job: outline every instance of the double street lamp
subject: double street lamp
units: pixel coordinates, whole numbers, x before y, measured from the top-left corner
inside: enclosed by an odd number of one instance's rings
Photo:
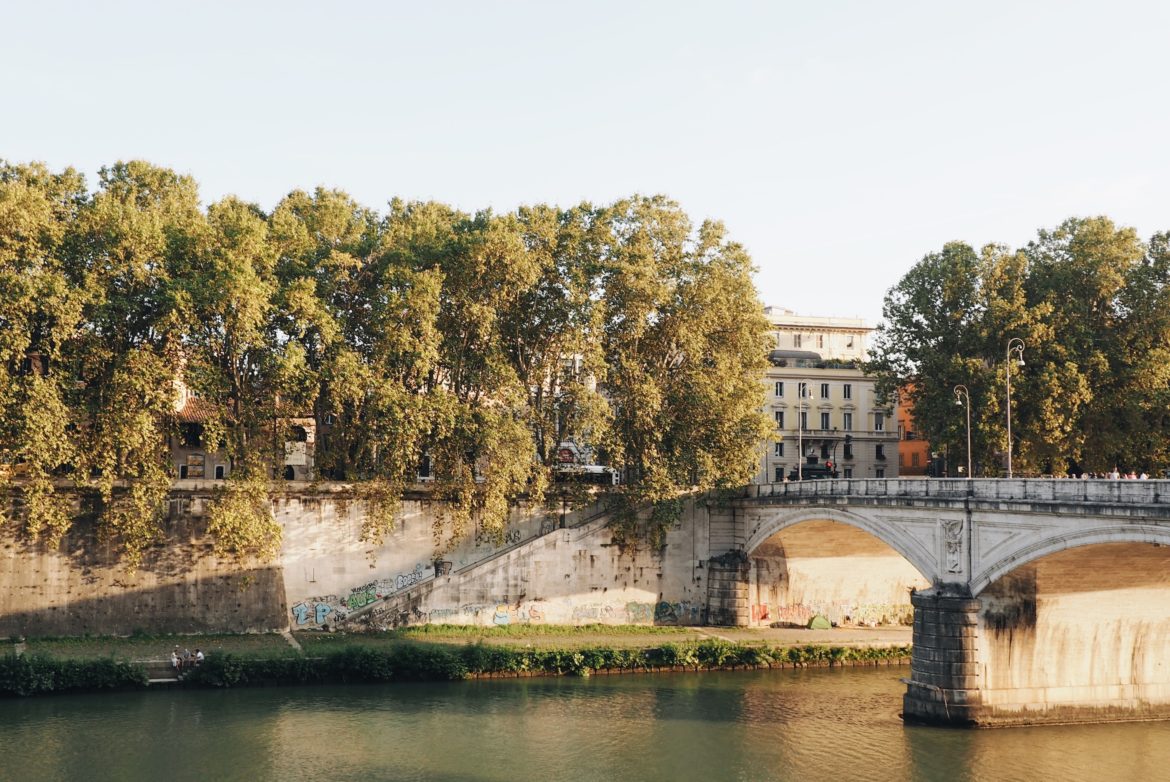
[[[971,408],[969,390],[965,385],[959,384],[954,387],[954,392],[956,399],[956,404],[966,407],[967,461],[967,479],[969,480],[973,477],[972,468],[970,409]]]
[[[1012,464],[1011,406],[1011,386],[1010,382],[1011,368],[1014,353],[1017,365],[1021,367],[1025,365],[1023,354],[1026,345],[1020,338],[1016,337],[1010,339],[1007,344],[1006,359],[1006,378],[1007,404],[1006,408],[1007,420],[1007,470],[1009,479],[1013,477]]]

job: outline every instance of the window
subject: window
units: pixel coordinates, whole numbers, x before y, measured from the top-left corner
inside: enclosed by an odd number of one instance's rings
[[[920,455],[917,451],[911,455],[912,467],[920,467]]]
[[[850,431],[853,429],[852,412],[843,412],[843,427],[845,431]]]
[[[885,472],[884,468],[875,468],[875,477],[881,479],[885,477]]]
[[[784,394],[784,381],[775,381],[774,388],[774,396],[778,397],[782,397]]]
[[[904,454],[900,452],[899,451],[898,458],[899,466],[900,468],[904,467]]]
[[[828,444],[823,443],[821,447],[820,456],[822,460],[830,460],[830,449]]]
[[[816,343],[818,348],[824,348],[824,335],[817,335]]]
[[[846,479],[853,479],[853,470],[850,466],[843,469],[843,477]]]
[[[822,383],[820,386],[820,393],[822,399],[827,399],[830,397],[829,384],[827,383]]]
[[[807,398],[809,394],[808,384],[804,382],[798,382],[798,398],[801,399]]]
[[[784,411],[775,411],[774,415],[776,423],[778,429],[782,429],[784,426]]]
[[[822,412],[820,415],[820,427],[822,430],[826,430],[830,429],[830,412]]]
[[[774,469],[774,482],[782,482],[784,474],[784,465],[776,465]]]
[[[180,440],[182,447],[189,448],[197,448],[201,446],[203,430],[202,424],[194,423],[183,423],[180,427]]]
[[[851,443],[847,443],[844,445],[843,456],[844,459],[853,459],[853,447]]]
[[[852,388],[851,384],[843,384],[843,399],[852,399]]]
[[[886,458],[884,452],[884,444],[877,444],[875,447],[875,458],[879,460],[883,460]]]
[[[223,480],[225,477],[225,465],[215,465],[215,479],[219,480]]]
[[[808,411],[800,411],[800,426],[803,430],[808,428]]]
[[[884,430],[884,413],[874,413],[874,431],[880,432]]]
[[[801,334],[793,334],[793,348],[801,348],[801,344],[802,340],[801,338]]]
[[[784,457],[784,446],[783,442],[776,442],[774,445],[774,457]]]

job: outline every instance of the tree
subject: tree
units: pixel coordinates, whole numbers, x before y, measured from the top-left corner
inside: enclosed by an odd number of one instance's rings
[[[78,451],[68,434],[78,424],[70,403],[73,386],[67,369],[71,359],[71,343],[81,325],[85,293],[69,280],[70,226],[87,201],[83,178],[70,168],[56,175],[41,165],[14,166],[0,163],[0,490],[19,472],[24,481],[21,514],[25,531],[34,537],[45,532],[48,544],[55,546],[70,527],[69,502],[55,491],[53,478],[64,466],[77,463]]]
[[[433,464],[436,494],[450,510],[435,533],[438,550],[457,542],[474,518],[481,531],[499,537],[517,501],[541,502],[555,474],[560,444],[569,441],[623,471],[627,527],[619,525],[618,538],[633,542],[640,511],[651,507],[650,535],[658,542],[682,491],[731,485],[749,480],[767,424],[760,413],[767,326],[750,281],[750,260],[716,222],[694,229],[680,207],[662,198],[631,198],[607,207],[537,205],[506,213],[463,213],[441,203],[392,201],[383,216],[336,190],[293,191],[268,216],[257,206],[231,197],[202,208],[194,179],[138,160],[102,168],[94,194],[73,170],[53,174],[42,166],[0,166],[0,480],[20,480],[21,518],[27,533],[57,544],[73,522],[70,505],[57,489],[67,474],[81,490],[95,492],[98,531],[118,544],[132,569],[158,535],[173,475],[168,440],[179,435],[176,389],[184,385],[201,400],[203,446],[230,458],[231,476],[209,511],[207,523],[221,553],[272,555],[280,542],[266,494],[295,419],[312,415],[317,426],[316,465],[323,477],[350,481],[369,509],[362,535],[371,543],[381,542],[422,462]]]
[[[604,275],[605,346],[608,369],[605,391],[614,412],[607,449],[625,477],[624,508],[614,523],[617,540],[630,545],[643,538],[656,548],[679,511],[678,498],[682,491],[745,484],[758,466],[760,445],[771,428],[761,411],[764,396],[760,378],[765,368],[768,324],[750,281],[751,264],[741,246],[725,241],[724,229],[718,223],[705,223],[694,238],[689,221],[676,205],[662,198],[637,198],[615,204],[605,215],[612,231]],[[653,508],[648,519],[640,519],[639,510],[647,504]]]
[[[869,369],[878,376],[882,390],[910,383],[919,426],[936,445],[960,443],[959,416],[953,412],[951,388],[961,382],[972,390],[976,460],[994,472],[1007,445],[1004,406],[1008,340],[1019,336],[1026,344],[1026,366],[1012,373],[1013,466],[1021,472],[1063,472],[1071,468],[1103,471],[1117,465],[1148,469],[1167,464],[1161,441],[1166,383],[1162,360],[1170,342],[1167,320],[1165,239],[1158,236],[1147,247],[1130,228],[1118,228],[1106,218],[1070,219],[1017,251],[991,244],[976,258],[968,246],[956,243],[924,258],[888,294]]]

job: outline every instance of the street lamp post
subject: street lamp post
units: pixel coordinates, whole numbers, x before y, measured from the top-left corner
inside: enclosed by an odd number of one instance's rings
[[[1010,339],[1007,345],[1006,358],[1006,378],[1007,404],[1006,408],[1007,418],[1007,467],[1009,479],[1013,477],[1012,462],[1011,410],[1011,390],[1010,377],[1013,352],[1016,357],[1017,365],[1021,367],[1025,364],[1023,357],[1025,345],[1021,338],[1015,337]]]
[[[803,481],[803,464],[804,460],[803,443],[803,410],[805,397],[815,398],[812,394],[812,383],[806,380],[804,381],[797,381],[798,399],[796,414],[798,434],[798,446],[797,481]]]
[[[956,404],[965,406],[966,410],[967,459],[967,478],[969,481],[972,477],[971,431],[970,418],[970,407],[971,409],[969,390],[964,384],[955,385],[954,391],[956,398]]]

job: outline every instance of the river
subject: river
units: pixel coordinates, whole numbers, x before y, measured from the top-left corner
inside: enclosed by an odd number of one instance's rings
[[[0,778],[7,780],[141,780],[219,782],[223,780],[364,780],[559,780],[903,780],[956,782],[1170,780],[1170,724],[1138,723],[968,731],[903,726],[898,716],[905,668],[883,667],[722,673],[597,676],[589,678],[484,680],[452,683],[119,693],[0,701]]]

